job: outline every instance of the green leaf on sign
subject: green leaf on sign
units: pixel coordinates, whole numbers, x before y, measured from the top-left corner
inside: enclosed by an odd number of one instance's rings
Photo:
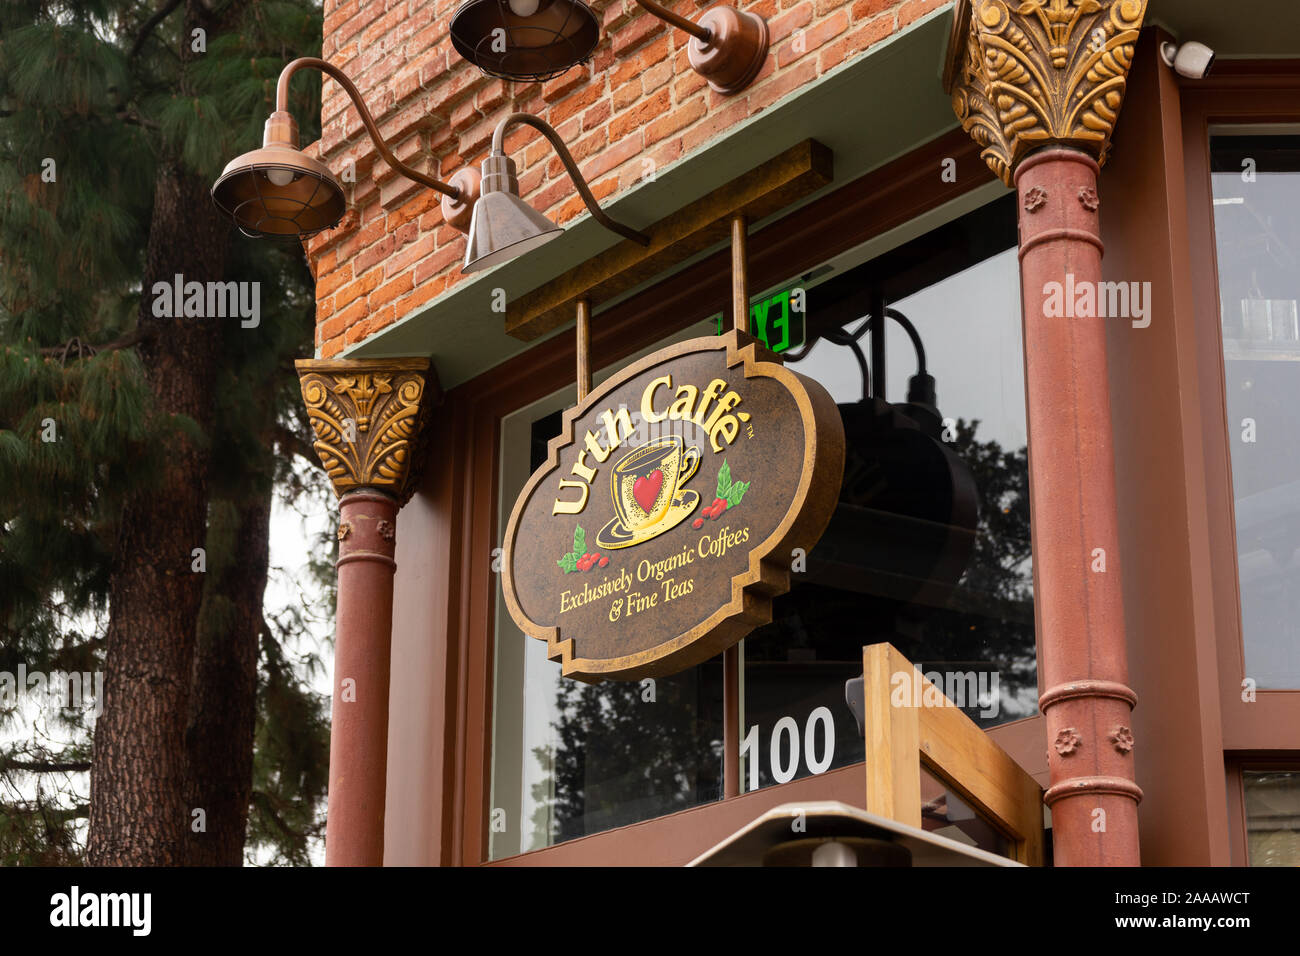
[[[583,556],[587,553],[586,546],[586,537],[584,529],[579,525],[575,530],[573,540],[573,554],[575,561]]]
[[[716,497],[728,499],[732,483],[731,473],[726,459],[725,459],[718,473]]]
[[[739,504],[752,482],[741,482],[737,481],[730,485],[727,494],[721,497],[725,497],[728,503],[728,508],[732,508]]]
[[[565,555],[557,561],[557,565],[566,573],[570,573],[576,570],[577,557],[571,553]]]

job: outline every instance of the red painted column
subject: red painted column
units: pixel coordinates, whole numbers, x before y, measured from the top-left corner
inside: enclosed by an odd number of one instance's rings
[[[326,865],[383,865],[389,696],[397,511],[413,492],[424,453],[421,443],[429,405],[441,394],[428,358],[332,360],[300,359],[296,361],[303,398],[315,438],[313,445],[340,501],[335,652],[326,841]]]
[[[1095,297],[1102,279],[1097,163],[1083,151],[1053,146],[1032,154],[1018,164],[1014,177],[1018,195],[1036,608],[1039,626],[1039,706],[1046,719],[1051,784],[1044,798],[1052,813],[1054,861],[1063,866],[1122,866],[1139,864],[1137,806],[1142,794],[1136,784],[1130,716],[1137,695],[1128,687],[1105,322],[1126,320],[1076,317],[1082,291],[1090,284]],[[1048,314],[1059,303],[1065,315]]]
[[[329,866],[379,866],[383,864],[390,665],[396,516],[399,502],[385,493],[365,490],[346,493],[340,500],[340,513],[334,692],[332,704],[326,860]]]

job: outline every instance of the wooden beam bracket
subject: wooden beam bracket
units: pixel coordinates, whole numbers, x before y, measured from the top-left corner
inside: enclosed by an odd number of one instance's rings
[[[833,180],[833,158],[830,149],[809,138],[682,208],[645,230],[651,239],[647,247],[625,240],[517,299],[507,307],[505,331],[519,340],[530,341],[572,320],[579,300],[586,298],[593,308],[659,275],[712,246],[730,238],[733,218],[743,216],[748,223],[755,223],[824,187]]]

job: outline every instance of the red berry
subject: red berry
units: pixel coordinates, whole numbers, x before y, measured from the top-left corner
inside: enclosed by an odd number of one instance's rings
[[[696,518],[692,524],[693,528],[698,529],[702,528],[704,522],[704,518]]]
[[[726,499],[717,496],[711,506],[716,510],[725,510],[727,503]]]
[[[601,556],[599,560],[599,566],[603,568],[609,564],[609,558],[605,556]]]

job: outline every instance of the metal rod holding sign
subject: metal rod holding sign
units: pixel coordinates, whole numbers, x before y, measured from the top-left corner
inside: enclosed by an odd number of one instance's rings
[[[723,655],[724,757],[724,799],[740,795],[740,748],[741,744],[740,669],[739,647],[733,645],[725,650]],[[749,305],[746,244],[747,234],[746,216],[742,213],[733,216],[731,222],[732,310],[734,327],[740,332],[749,333]]]
[[[745,333],[749,333],[749,308],[747,262],[746,252],[747,224],[745,215],[741,213],[731,217],[732,310],[734,328]]]
[[[871,291],[868,304],[868,310],[871,317],[870,340],[871,355],[870,378],[871,396],[886,401],[886,361],[885,350],[886,344],[885,297],[878,287]]]
[[[586,298],[582,298],[577,301],[576,312],[576,361],[577,383],[577,399],[580,404],[587,396],[591,389],[592,379],[590,361],[590,301]]]

